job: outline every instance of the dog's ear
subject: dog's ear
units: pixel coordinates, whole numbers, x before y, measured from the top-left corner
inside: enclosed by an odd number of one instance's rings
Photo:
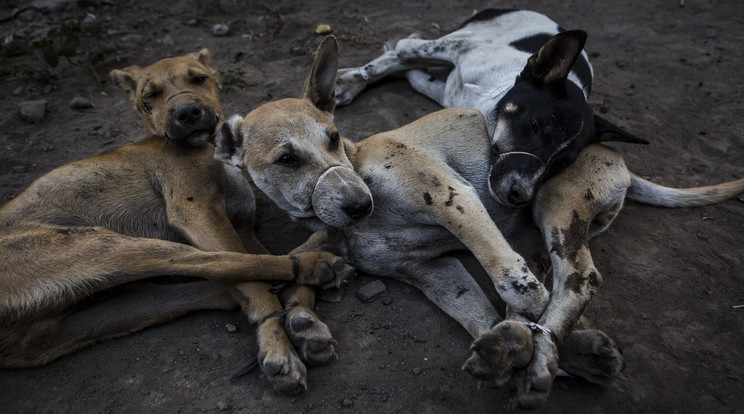
[[[596,142],[601,142],[614,141],[639,144],[649,144],[649,141],[635,136],[617,126],[603,118],[597,115],[594,115],[594,121],[595,133],[592,140]]]
[[[520,75],[520,79],[527,80],[532,80],[544,83],[549,83],[557,80],[566,79],[584,47],[587,36],[586,32],[579,30],[572,30],[559,33],[546,42],[538,51],[530,57],[527,64]]]
[[[141,69],[139,66],[131,66],[120,70],[112,70],[109,75],[114,82],[121,90],[125,98],[130,105],[135,106],[135,101],[137,88],[138,76]]]
[[[224,122],[215,137],[215,159],[219,160],[227,164],[235,166],[240,166],[243,162],[242,158],[243,150],[243,138],[240,130],[242,118],[240,115],[234,115]]]
[[[199,51],[192,54],[196,60],[208,69],[210,75],[214,78],[217,83],[219,83],[219,70],[217,66],[214,62],[208,49],[204,48]]]
[[[301,97],[309,100],[319,109],[327,113],[332,114],[335,108],[335,88],[339,61],[338,45],[335,36],[327,36],[318,47],[311,72],[303,86]]]

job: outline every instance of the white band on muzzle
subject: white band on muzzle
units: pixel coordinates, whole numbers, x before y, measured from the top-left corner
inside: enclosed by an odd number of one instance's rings
[[[545,164],[540,157],[534,154],[528,152],[520,151],[509,151],[502,153],[498,154],[499,158],[500,156],[509,155],[524,155],[536,158],[544,165]]]
[[[343,167],[339,165],[335,165],[330,167],[320,175],[314,186],[313,193],[314,194],[319,184],[323,178],[332,171],[337,168],[341,168]]]

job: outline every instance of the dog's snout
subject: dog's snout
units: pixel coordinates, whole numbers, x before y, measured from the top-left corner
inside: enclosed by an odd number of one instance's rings
[[[515,184],[509,189],[509,193],[507,195],[507,200],[512,206],[517,207],[522,207],[528,204],[530,200],[530,195],[527,191],[521,184]]]
[[[367,216],[371,213],[372,209],[372,205],[371,201],[366,201],[362,202],[355,202],[349,203],[343,206],[342,209],[346,215],[348,215],[352,220],[357,221]]]
[[[177,108],[175,114],[175,118],[177,122],[183,125],[194,125],[199,122],[204,115],[204,112],[202,108],[192,103],[188,103]]]

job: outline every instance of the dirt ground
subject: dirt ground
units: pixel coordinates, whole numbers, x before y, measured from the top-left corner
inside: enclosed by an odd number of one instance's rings
[[[0,203],[5,204],[41,175],[65,163],[111,150],[144,137],[144,125],[106,76],[109,70],[209,47],[223,73],[222,101],[226,113],[244,113],[270,99],[297,95],[321,36],[314,33],[317,24],[329,24],[340,41],[342,67],[360,65],[378,54],[385,41],[417,32],[433,38],[453,29],[476,10],[487,8],[530,8],[547,14],[566,27],[589,31],[587,47],[596,73],[591,105],[604,116],[652,142],[650,146],[617,145],[633,172],[667,185],[692,186],[744,177],[744,78],[744,18],[739,1],[679,0],[634,2],[629,0],[505,1],[340,1],[314,2],[279,0],[268,2],[177,0],[168,3],[94,0],[1,1],[0,32],[3,38],[0,76]],[[230,376],[257,354],[253,330],[239,312],[204,312],[124,338],[85,349],[41,368],[0,372],[0,410],[5,413],[154,412],[490,412],[506,410],[507,391],[477,389],[475,381],[460,369],[471,341],[467,333],[411,287],[384,279],[392,304],[363,303],[354,295],[359,287],[376,279],[362,275],[347,288],[341,303],[319,303],[318,310],[337,338],[339,359],[327,366],[309,369],[309,391],[291,398],[275,392],[257,370],[235,381]],[[626,380],[622,391],[601,388],[573,378],[558,378],[544,412],[601,413],[654,412],[744,412],[744,308],[744,259],[744,202],[740,199],[709,207],[671,210],[629,203],[608,232],[590,242],[595,260],[605,282],[585,314],[615,339],[626,358]],[[402,80],[391,80],[365,91],[351,106],[338,109],[335,121],[344,135],[356,139],[400,126],[436,109],[437,105],[416,93]],[[30,44],[56,26],[82,29],[76,61],[84,61],[88,52],[93,70],[72,65],[62,57],[57,68],[49,68]],[[261,202],[260,238],[275,252],[286,252],[310,233],[295,227],[268,202]],[[20,119],[19,104],[36,99],[47,100],[46,115],[34,125]],[[93,109],[72,109],[69,103],[75,95],[91,100]],[[213,36],[213,25],[228,24],[227,36]],[[237,333],[227,332],[226,323],[238,326]]]

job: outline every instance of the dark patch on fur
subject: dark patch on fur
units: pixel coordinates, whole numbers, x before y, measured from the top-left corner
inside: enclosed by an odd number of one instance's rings
[[[461,205],[457,205],[456,208],[461,214],[465,214],[464,209]]]
[[[594,199],[595,198],[593,193],[590,188],[587,188],[584,198],[585,200],[590,201]]]
[[[193,202],[194,198],[195,197],[190,196],[186,198],[188,199],[187,200],[191,202]]]
[[[581,294],[586,283],[587,280],[588,279],[578,272],[572,272],[567,278],[565,282],[565,288],[572,291],[577,294]]]
[[[393,166],[390,164],[388,164],[384,166],[384,168],[389,169]]]
[[[440,187],[441,185],[441,183],[438,177],[437,176],[433,176],[432,180],[432,184],[436,187]]]
[[[449,193],[449,197],[447,201],[445,203],[446,206],[452,206],[454,197],[458,195],[458,193],[454,192],[454,188],[450,187],[448,187]]]
[[[598,289],[601,283],[601,278],[599,274],[595,271],[591,271],[588,276],[589,280],[589,284],[593,289],[594,290]]]
[[[152,106],[148,103],[143,101],[142,105],[143,107],[144,112],[148,114],[148,115],[152,115]]]
[[[458,298],[462,296],[464,294],[469,291],[469,289],[462,287],[460,288],[459,288],[456,294],[457,299]]]
[[[549,40],[554,36],[548,33],[539,33],[512,42],[508,45],[525,53],[533,54],[537,53],[542,46]]]
[[[425,201],[427,205],[432,205],[433,203],[431,195],[427,192],[424,192],[423,196]]]
[[[461,28],[469,24],[474,22],[485,21],[491,20],[502,15],[517,11],[519,10],[513,9],[486,9],[473,16],[466,20],[460,27]]]
[[[405,144],[399,143],[396,146],[396,148],[400,149],[404,149],[408,147]]]

